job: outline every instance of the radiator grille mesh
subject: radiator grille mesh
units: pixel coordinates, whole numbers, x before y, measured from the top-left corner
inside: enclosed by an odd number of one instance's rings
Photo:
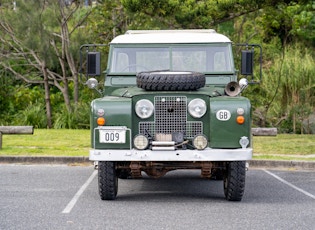
[[[183,133],[186,138],[192,138],[196,135],[202,133],[203,127],[202,122],[191,122],[187,121],[187,97],[183,96],[158,96],[154,98],[154,105],[155,109],[154,114],[154,122],[139,122],[139,133],[148,136],[155,138],[156,133],[170,134],[178,132]]]

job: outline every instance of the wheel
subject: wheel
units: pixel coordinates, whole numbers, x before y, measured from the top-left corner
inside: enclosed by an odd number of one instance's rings
[[[227,168],[223,176],[223,181],[225,198],[230,201],[241,201],[242,198],[244,193],[245,186],[246,166],[246,162],[244,161],[237,161],[233,162],[228,162]]]
[[[149,72],[141,72],[137,74],[137,86],[142,89],[154,91],[163,91],[161,90],[170,91],[196,90],[205,86],[205,75],[201,73],[195,72],[190,72],[168,71],[153,71]]]
[[[112,200],[116,199],[117,194],[118,190],[118,178],[116,172],[115,166],[115,162],[108,162],[100,161],[98,164],[98,177],[99,193],[102,200]]]

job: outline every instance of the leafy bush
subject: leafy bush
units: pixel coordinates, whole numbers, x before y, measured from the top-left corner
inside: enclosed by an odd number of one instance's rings
[[[30,104],[25,108],[27,109],[17,111],[16,115],[14,116],[13,123],[15,125],[30,125],[35,127],[36,128],[46,128],[47,124],[46,119],[45,108],[43,104],[41,103],[38,103],[34,104]]]
[[[75,104],[73,111],[69,112],[65,107],[66,106],[62,105],[60,110],[55,115],[54,123],[53,127],[56,129],[62,129],[60,128],[69,129],[85,129],[89,128],[89,124],[90,108],[88,103],[80,103],[76,105]]]
[[[312,50],[303,47],[297,44],[286,47],[284,55],[282,55],[275,53],[273,60],[265,60],[264,67],[263,82],[258,88],[250,86],[245,95],[249,97],[253,103],[253,118],[256,126],[269,126],[278,127],[279,130],[288,133],[303,133],[303,123],[311,114],[315,105],[315,66],[314,68],[315,58],[312,54]]]

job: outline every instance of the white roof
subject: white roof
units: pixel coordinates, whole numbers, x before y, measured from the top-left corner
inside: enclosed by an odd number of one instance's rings
[[[216,31],[211,29],[205,30],[131,30],[127,31],[124,35],[120,35],[114,38],[111,42],[111,44],[143,44],[150,43],[148,44],[157,43],[171,43],[173,44],[180,43],[229,43],[232,41],[225,36],[221,34],[216,33]]]

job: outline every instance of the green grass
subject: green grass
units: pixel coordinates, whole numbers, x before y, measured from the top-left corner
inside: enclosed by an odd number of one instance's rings
[[[44,129],[35,129],[33,135],[2,135],[2,148],[0,151],[0,155],[22,156],[88,156],[90,147],[90,130],[79,130],[57,129],[52,129],[48,130]]]
[[[0,155],[23,156],[88,156],[90,147],[90,130],[82,130],[54,129],[50,130],[42,129],[35,129],[33,135],[2,135],[2,148],[0,151]],[[253,144],[254,152],[254,159],[285,160],[300,160],[315,161],[315,135],[308,135],[280,134],[274,137],[267,136],[265,137],[259,137],[255,136]]]
[[[253,146],[254,150],[254,159],[284,160],[300,160],[315,161],[315,135],[307,135],[285,134],[280,134],[274,137],[270,136],[259,136],[261,137],[255,136],[254,138],[254,142]]]
[[[315,154],[315,135],[303,135],[285,134],[281,134],[274,137],[270,136],[254,136],[254,152],[257,153],[270,154],[293,155],[298,155],[305,156]]]

